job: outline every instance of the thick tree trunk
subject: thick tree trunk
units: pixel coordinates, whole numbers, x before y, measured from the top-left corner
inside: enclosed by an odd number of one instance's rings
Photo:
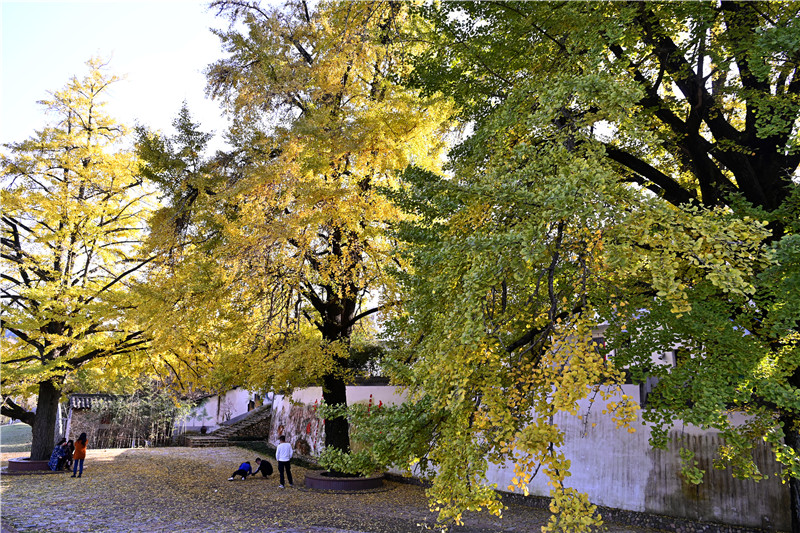
[[[342,417],[325,420],[325,446],[334,448],[346,452],[350,450],[349,425],[347,420]],[[326,375],[323,380],[323,399],[327,405],[346,405],[346,384],[341,378],[331,375]]]
[[[793,477],[789,479],[790,497],[790,507],[792,523],[792,533],[800,533],[800,479]],[[784,439],[785,443],[793,449],[796,453],[800,454],[800,434],[795,428],[795,421],[788,414],[781,417],[783,424],[785,436]]]
[[[321,331],[324,341],[334,343],[342,343],[349,347],[357,301],[351,298],[340,299],[334,296],[332,289],[327,302],[320,310],[323,320]],[[325,420],[325,446],[334,448],[346,452],[350,451],[349,423],[344,416]],[[334,368],[329,374],[323,377],[323,399],[326,404],[333,406],[347,406],[346,389],[346,384],[338,368]],[[346,367],[348,362],[339,359],[336,364]],[[358,293],[353,287],[346,287],[353,293]]]
[[[791,503],[792,525],[791,533],[800,533],[800,481],[796,478],[791,478],[789,482]],[[800,451],[795,443],[795,451],[800,453]]]
[[[48,460],[55,442],[55,427],[61,392],[60,384],[56,385],[51,381],[40,382],[36,415],[32,428],[31,460]]]

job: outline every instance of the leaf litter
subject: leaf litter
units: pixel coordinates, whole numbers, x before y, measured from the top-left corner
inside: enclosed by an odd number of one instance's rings
[[[21,533],[36,532],[65,533],[75,531],[106,533],[145,532],[183,533],[209,531],[279,533],[409,533],[434,529],[436,514],[429,511],[424,489],[415,485],[385,481],[391,490],[361,494],[332,494],[278,487],[278,470],[270,477],[253,476],[244,481],[226,481],[242,461],[255,461],[254,452],[236,447],[213,448],[168,447],[141,449],[89,449],[82,478],[71,478],[69,474],[40,476],[1,476],[2,523],[11,525]],[[451,528],[452,532],[473,533],[538,531],[550,516],[545,510],[514,505],[499,518],[483,513],[472,513],[465,517],[465,525]],[[292,470],[295,484],[302,487],[306,470],[293,464]],[[620,533],[646,530],[627,527],[608,530]],[[3,461],[25,454],[3,454]]]

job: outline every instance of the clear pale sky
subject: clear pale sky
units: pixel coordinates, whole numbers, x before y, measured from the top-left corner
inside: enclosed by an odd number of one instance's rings
[[[48,96],[48,92],[62,88],[73,75],[81,75],[86,72],[85,62],[94,55],[109,60],[109,72],[124,77],[108,94],[108,111],[119,121],[131,126],[138,122],[151,128],[167,131],[185,99],[196,121],[200,121],[205,129],[220,132],[226,127],[217,103],[206,99],[203,71],[207,65],[223,55],[217,37],[209,31],[209,27],[226,28],[228,22],[215,16],[215,11],[207,9],[208,3],[188,0],[77,2],[22,2],[1,0],[0,7],[2,22],[2,82],[0,122],[0,144],[24,140],[44,125],[43,107],[35,102]]]

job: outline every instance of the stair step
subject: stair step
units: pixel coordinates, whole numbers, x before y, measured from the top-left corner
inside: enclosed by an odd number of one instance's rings
[[[218,447],[229,446],[230,444],[227,439],[213,436],[188,436],[186,439],[186,443],[188,447]]]
[[[272,417],[272,412],[271,405],[266,405],[248,413],[248,416],[244,416],[232,424],[224,425],[207,434],[201,435],[191,435],[186,437],[186,444],[190,447],[212,447],[230,446],[229,437],[236,436],[239,432]]]
[[[272,417],[272,412],[271,405],[267,405],[252,411],[242,418],[231,424],[222,426],[213,431],[210,435],[222,438],[227,438],[231,436],[236,436],[239,432]]]

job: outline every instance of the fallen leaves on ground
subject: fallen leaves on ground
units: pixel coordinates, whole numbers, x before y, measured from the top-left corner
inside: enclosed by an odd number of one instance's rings
[[[21,532],[147,532],[192,533],[206,531],[292,533],[408,533],[427,530],[435,524],[435,515],[429,512],[423,488],[414,485],[386,482],[391,490],[364,494],[328,494],[295,488],[279,489],[277,471],[267,479],[258,475],[245,480],[226,481],[243,460],[255,464],[254,452],[239,448],[172,448],[88,450],[83,478],[71,478],[69,474],[49,475],[1,476],[0,483],[3,522],[7,521]],[[451,530],[457,532],[538,531],[550,513],[516,505],[500,519],[484,514],[469,515],[465,525]],[[302,488],[306,470],[293,465],[294,485]],[[3,454],[3,461],[23,454]]]
[[[371,532],[399,532],[418,531],[435,522],[435,516],[428,511],[423,489],[410,485],[391,483],[392,490],[365,494],[329,494],[278,487],[277,471],[267,479],[258,475],[245,480],[226,481],[232,472],[246,459],[255,464],[253,452],[234,447],[224,448],[178,448],[90,450],[87,456],[83,478],[73,479],[68,474],[51,476],[2,476],[3,517],[21,531],[32,529],[39,531],[160,531],[177,533],[192,531],[305,531],[338,529]],[[305,470],[295,465],[292,469],[296,486],[303,486]]]

